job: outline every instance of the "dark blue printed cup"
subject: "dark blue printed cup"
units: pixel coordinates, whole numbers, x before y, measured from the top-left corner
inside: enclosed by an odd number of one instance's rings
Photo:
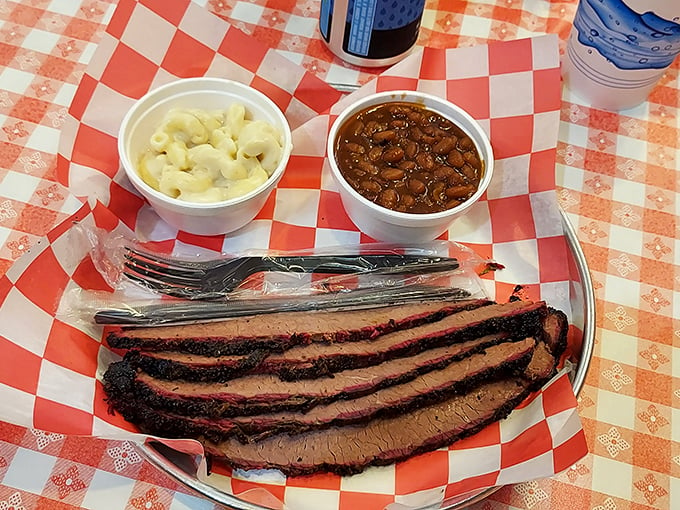
[[[634,107],[645,101],[658,81],[680,52],[680,0],[580,0],[567,46],[567,51],[563,63],[566,86],[577,95],[590,102],[591,106],[616,111]]]
[[[323,38],[333,53],[346,61],[355,65],[374,67],[391,65],[405,57],[415,44],[418,37],[425,0],[321,0],[319,29]]]

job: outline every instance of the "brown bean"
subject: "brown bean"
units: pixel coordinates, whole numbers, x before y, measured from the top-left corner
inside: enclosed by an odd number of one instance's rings
[[[435,163],[433,156],[429,153],[425,152],[421,152],[415,157],[416,162],[421,168],[426,170],[430,170],[434,167]]]
[[[408,189],[415,194],[419,195],[424,193],[427,191],[427,187],[425,185],[421,180],[417,179],[410,179],[408,182]]]
[[[447,162],[452,166],[457,168],[461,168],[465,164],[465,160],[463,154],[459,151],[457,149],[453,149],[453,150],[449,152],[447,158]]]
[[[459,205],[460,205],[461,201],[456,199],[452,199],[445,203],[445,209],[450,209]]]
[[[390,122],[390,127],[397,128],[402,128],[407,126],[407,121],[402,119],[396,119]]]
[[[359,172],[348,175],[342,174],[353,188],[360,192],[360,181],[356,178],[360,177],[358,173]]]
[[[467,197],[474,192],[475,188],[469,185],[459,185],[457,186],[452,186],[446,189],[445,193],[448,198],[454,198],[458,199]]]
[[[368,155],[369,160],[375,162],[380,160],[382,155],[383,149],[383,148],[379,146],[374,146],[376,147],[373,147],[369,150]]]
[[[363,122],[357,119],[349,126],[349,132],[354,136],[358,136],[361,134],[365,127]]]
[[[372,138],[374,142],[379,143],[383,143],[394,140],[396,136],[395,130],[383,130],[385,131],[380,131],[373,133]]]
[[[462,149],[466,151],[471,150],[474,148],[474,144],[471,139],[467,136],[464,136],[458,140],[458,146]]]
[[[378,196],[376,200],[378,204],[390,209],[394,209],[397,204],[399,197],[398,193],[393,188],[389,188],[382,191]]]
[[[424,120],[423,116],[420,112],[412,110],[409,110],[406,114],[407,118],[413,122],[417,124],[421,124]]]
[[[395,181],[403,178],[405,174],[404,171],[398,168],[386,168],[379,173],[383,179]]]
[[[442,166],[437,167],[433,172],[434,177],[438,180],[445,180],[452,174],[456,173],[454,169],[450,167],[445,165],[440,165]]]
[[[404,151],[401,147],[393,146],[384,151],[382,157],[383,161],[390,163],[395,163],[403,159],[404,155]]]
[[[464,157],[467,163],[471,166],[475,168],[479,168],[480,166],[480,161],[476,153],[472,151],[469,151],[464,153]]]
[[[405,116],[408,110],[400,105],[390,105],[387,109],[389,113],[396,117],[401,117]]]
[[[438,181],[432,186],[430,195],[435,201],[440,202],[447,197],[444,193],[446,186],[444,182]]]
[[[448,137],[450,138],[443,138],[433,146],[432,150],[437,154],[441,155],[448,154],[455,148],[457,139]]]
[[[424,134],[419,127],[415,126],[414,126],[410,129],[409,133],[410,139],[411,139],[419,143],[424,135]]]
[[[465,164],[460,170],[470,184],[478,184],[479,180],[479,174],[477,170],[469,165]]]
[[[454,171],[453,173],[449,175],[447,181],[450,186],[464,185],[468,184],[468,182],[465,177],[458,172]]]
[[[380,126],[378,122],[374,120],[370,120],[365,126],[363,133],[366,136],[371,136],[376,132],[380,130]]]
[[[361,190],[374,193],[376,194],[380,192],[382,188],[378,182],[371,180],[366,179],[361,181],[360,186]]]
[[[346,142],[345,146],[349,152],[363,154],[365,153],[365,147],[357,143],[353,142]]]
[[[421,142],[428,145],[433,145],[437,142],[437,138],[433,136],[427,135],[423,135],[421,138]]]
[[[417,165],[414,161],[408,160],[403,160],[398,163],[397,167],[403,170],[408,171],[415,169]]]
[[[412,207],[415,203],[415,199],[412,195],[408,194],[402,194],[400,197],[400,204],[406,208],[408,208]]]
[[[411,140],[407,140],[404,149],[406,157],[410,159],[414,158],[414,157],[418,152],[419,148],[417,143],[415,141]]]
[[[376,175],[379,173],[379,168],[375,165],[369,162],[365,161],[361,161],[357,163],[357,167],[364,171],[364,172],[369,174]]]

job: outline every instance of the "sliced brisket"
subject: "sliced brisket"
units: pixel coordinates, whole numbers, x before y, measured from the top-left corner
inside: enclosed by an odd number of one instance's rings
[[[407,329],[371,334],[363,342],[354,337],[316,338],[304,334],[303,345],[286,344],[284,352],[264,352],[258,340],[251,351],[211,357],[202,348],[193,354],[177,352],[137,352],[110,366],[103,378],[110,405],[146,432],[166,437],[195,437],[203,442],[207,453],[241,469],[277,469],[291,476],[327,471],[345,475],[357,473],[371,465],[385,465],[453,443],[508,415],[527,396],[553,376],[566,341],[567,319],[563,313],[549,308],[542,302],[515,301],[504,304],[489,304],[459,311]],[[248,345],[243,336],[235,343],[213,338],[215,345]],[[158,376],[195,378],[199,381],[164,380],[148,374],[146,370]],[[202,378],[231,379],[226,382],[200,382]]]
[[[213,417],[247,415],[284,410],[306,410],[314,406],[344,399],[356,398],[389,386],[406,382],[430,371],[439,369],[505,340],[506,335],[496,334],[445,347],[437,348],[409,357],[395,359],[375,366],[337,372],[334,377],[315,380],[282,381],[272,374],[261,374],[244,376],[227,383],[214,383],[160,380],[137,370],[126,361],[113,363],[104,375],[105,388],[114,407],[127,401],[141,402],[151,407],[189,416],[204,415]]]
[[[503,376],[517,375],[523,372],[532,357],[536,342],[532,337],[521,341],[501,343],[463,360],[454,362],[439,370],[434,370],[407,382],[381,389],[359,398],[338,400],[329,404],[317,406],[307,412],[288,411],[245,417],[225,418],[189,417],[152,409],[130,400],[117,403],[116,407],[126,419],[135,423],[146,433],[176,437],[190,437],[203,436],[213,441],[220,441],[235,435],[245,442],[257,441],[279,433],[298,434],[309,430],[368,421],[372,419],[405,413],[427,404],[438,402],[453,395],[467,392],[482,382]]]
[[[277,469],[290,476],[302,475],[322,471],[328,471],[342,475],[351,475],[361,471],[370,465],[385,465],[445,446],[473,434],[489,424],[505,417],[530,393],[529,385],[521,379],[505,379],[481,385],[467,394],[455,396],[440,403],[430,405],[396,417],[376,419],[361,425],[352,425],[308,432],[300,435],[278,435],[254,443],[244,444],[235,438],[216,443],[208,440],[204,440],[205,452],[223,459],[233,467],[247,470],[254,469]]]
[[[544,302],[517,301],[503,304],[493,304],[452,314],[438,321],[381,335],[369,342],[314,343],[293,347],[281,353],[272,353],[262,357],[257,351],[241,358],[233,356],[212,357],[172,352],[143,352],[130,354],[127,359],[134,366],[155,377],[173,380],[178,378],[193,381],[225,381],[244,373],[272,373],[284,380],[296,380],[304,378],[313,378],[349,369],[369,366],[400,357],[413,355],[430,348],[471,339],[501,331],[512,331],[513,336],[520,338],[539,334],[547,309]]]
[[[333,342],[354,341],[373,338],[386,333],[438,320],[451,314],[489,304],[489,300],[442,301],[347,311],[313,311],[272,313],[265,316],[252,316],[198,324],[136,328],[130,327],[114,327],[108,331],[107,340],[112,348],[177,351],[211,356],[239,354],[251,354],[254,350],[281,351],[293,346],[313,342]]]

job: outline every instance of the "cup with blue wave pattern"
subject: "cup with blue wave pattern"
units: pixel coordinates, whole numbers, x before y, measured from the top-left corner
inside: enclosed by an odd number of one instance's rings
[[[680,0],[580,0],[576,13],[563,64],[565,82],[568,88],[578,96],[590,102],[591,106],[608,110],[616,111],[634,107],[645,101],[661,77],[680,52]]]

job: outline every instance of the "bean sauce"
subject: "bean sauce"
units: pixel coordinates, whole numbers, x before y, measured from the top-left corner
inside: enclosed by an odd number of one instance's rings
[[[393,210],[410,213],[430,213],[444,211],[460,204],[471,197],[478,188],[483,172],[483,163],[476,146],[467,134],[451,121],[439,114],[415,103],[395,102],[375,106],[362,110],[340,127],[335,144],[335,157],[341,173],[350,185],[363,196],[374,203]]]

